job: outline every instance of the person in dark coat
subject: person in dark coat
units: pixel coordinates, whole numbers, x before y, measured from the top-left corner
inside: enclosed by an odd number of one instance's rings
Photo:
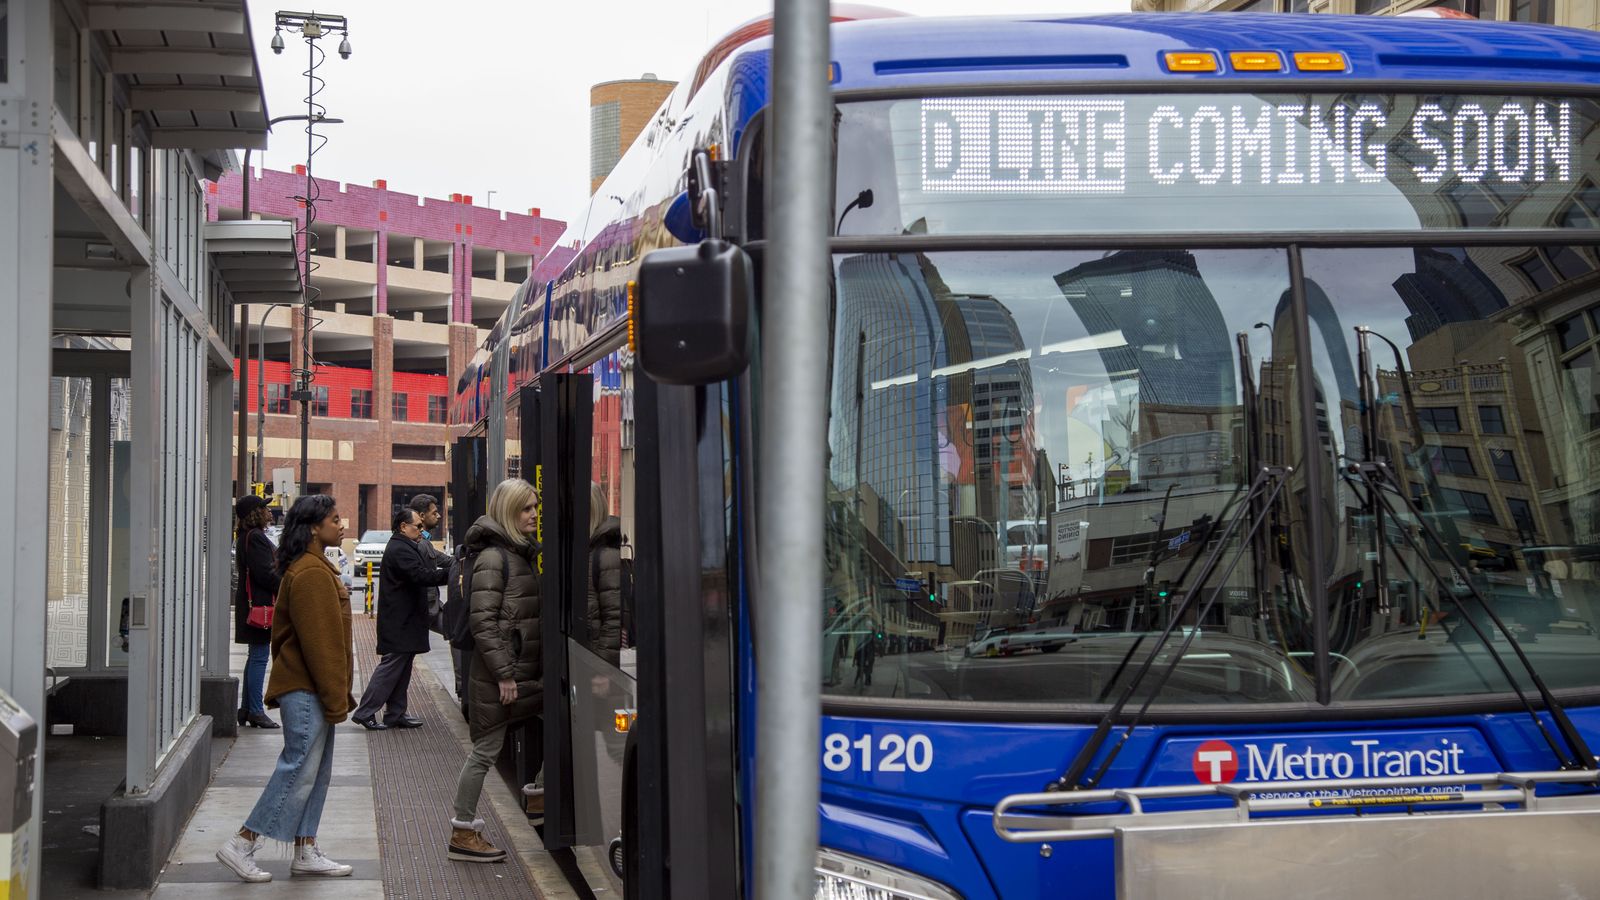
[[[275,548],[263,529],[272,521],[264,498],[246,494],[236,501],[236,514],[238,518],[235,564],[238,574],[234,604],[235,642],[249,646],[237,724],[270,729],[280,728],[279,724],[266,714],[263,697],[270,654],[271,628],[251,626],[248,619],[252,607],[273,607],[281,579],[274,562]]]
[[[475,816],[484,778],[501,753],[508,730],[542,713],[541,595],[536,563],[537,496],[531,485],[520,479],[508,479],[496,487],[488,502],[488,514],[479,518],[467,532],[464,543],[474,555],[470,580],[469,621],[474,643],[468,692],[469,732],[474,745],[458,777],[448,859],[470,862],[499,862],[506,854],[482,836],[482,821]]]
[[[422,720],[407,714],[407,694],[415,656],[429,651],[429,603],[437,594],[437,587],[448,582],[449,566],[426,556],[420,546],[421,520],[409,506],[395,515],[392,534],[380,564],[377,610],[377,649],[382,657],[368,681],[362,700],[350,719],[368,730],[384,730],[389,727],[412,728],[422,725]],[[381,723],[376,717],[379,709],[386,710]]]
[[[620,518],[610,515],[604,490],[598,483],[591,483],[591,500],[588,585],[587,598],[587,639],[590,650],[613,666],[619,666],[622,641],[622,535]]]

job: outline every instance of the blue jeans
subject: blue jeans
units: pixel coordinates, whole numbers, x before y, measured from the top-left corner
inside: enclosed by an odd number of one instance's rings
[[[334,726],[324,720],[322,707],[316,695],[308,691],[294,691],[279,697],[285,745],[267,786],[245,823],[246,828],[259,835],[286,843],[298,837],[314,837],[317,833],[333,766]]]
[[[248,713],[265,713],[263,698],[265,682],[271,647],[268,643],[254,644],[249,645],[248,656],[244,671],[244,681],[241,707]]]

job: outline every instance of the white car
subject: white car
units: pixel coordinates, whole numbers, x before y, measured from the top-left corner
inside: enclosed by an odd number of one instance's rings
[[[364,581],[364,567],[368,562],[372,563],[375,575],[378,566],[381,562],[385,549],[392,535],[392,531],[369,530],[363,534],[353,550],[353,570],[358,579]]]

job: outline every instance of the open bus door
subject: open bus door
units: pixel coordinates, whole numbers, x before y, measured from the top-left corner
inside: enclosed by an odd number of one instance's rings
[[[724,431],[715,402],[699,404],[696,389],[655,386],[633,372],[631,358],[620,352],[602,358],[580,373],[543,375],[535,476],[542,480],[545,800],[545,848],[587,859],[579,865],[593,889],[607,889],[627,898],[736,896],[740,864],[737,831],[732,700],[732,627],[728,580],[706,574],[702,542],[720,559],[727,551],[723,471]],[[611,598],[625,608],[604,613],[590,600],[591,586],[618,589]],[[697,407],[714,410],[709,422]]]

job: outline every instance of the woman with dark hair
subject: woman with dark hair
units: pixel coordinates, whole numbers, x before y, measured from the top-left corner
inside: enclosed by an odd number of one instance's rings
[[[352,696],[353,660],[349,593],[323,551],[339,542],[343,527],[332,497],[311,494],[296,501],[286,517],[275,561],[280,580],[271,634],[272,670],[265,703],[281,710],[286,741],[273,775],[243,827],[215,855],[245,882],[268,882],[272,876],[257,865],[254,856],[267,839],[295,843],[291,874],[314,876],[349,876],[354,869],[325,857],[315,840],[333,765],[334,726],[346,718],[356,702]]]
[[[235,596],[235,642],[248,645],[249,649],[244,674],[238,724],[268,729],[280,728],[279,724],[266,714],[263,699],[271,641],[271,615],[280,580],[274,560],[275,549],[263,530],[272,520],[265,499],[252,494],[240,497],[236,503],[238,539],[235,554],[238,575]]]

